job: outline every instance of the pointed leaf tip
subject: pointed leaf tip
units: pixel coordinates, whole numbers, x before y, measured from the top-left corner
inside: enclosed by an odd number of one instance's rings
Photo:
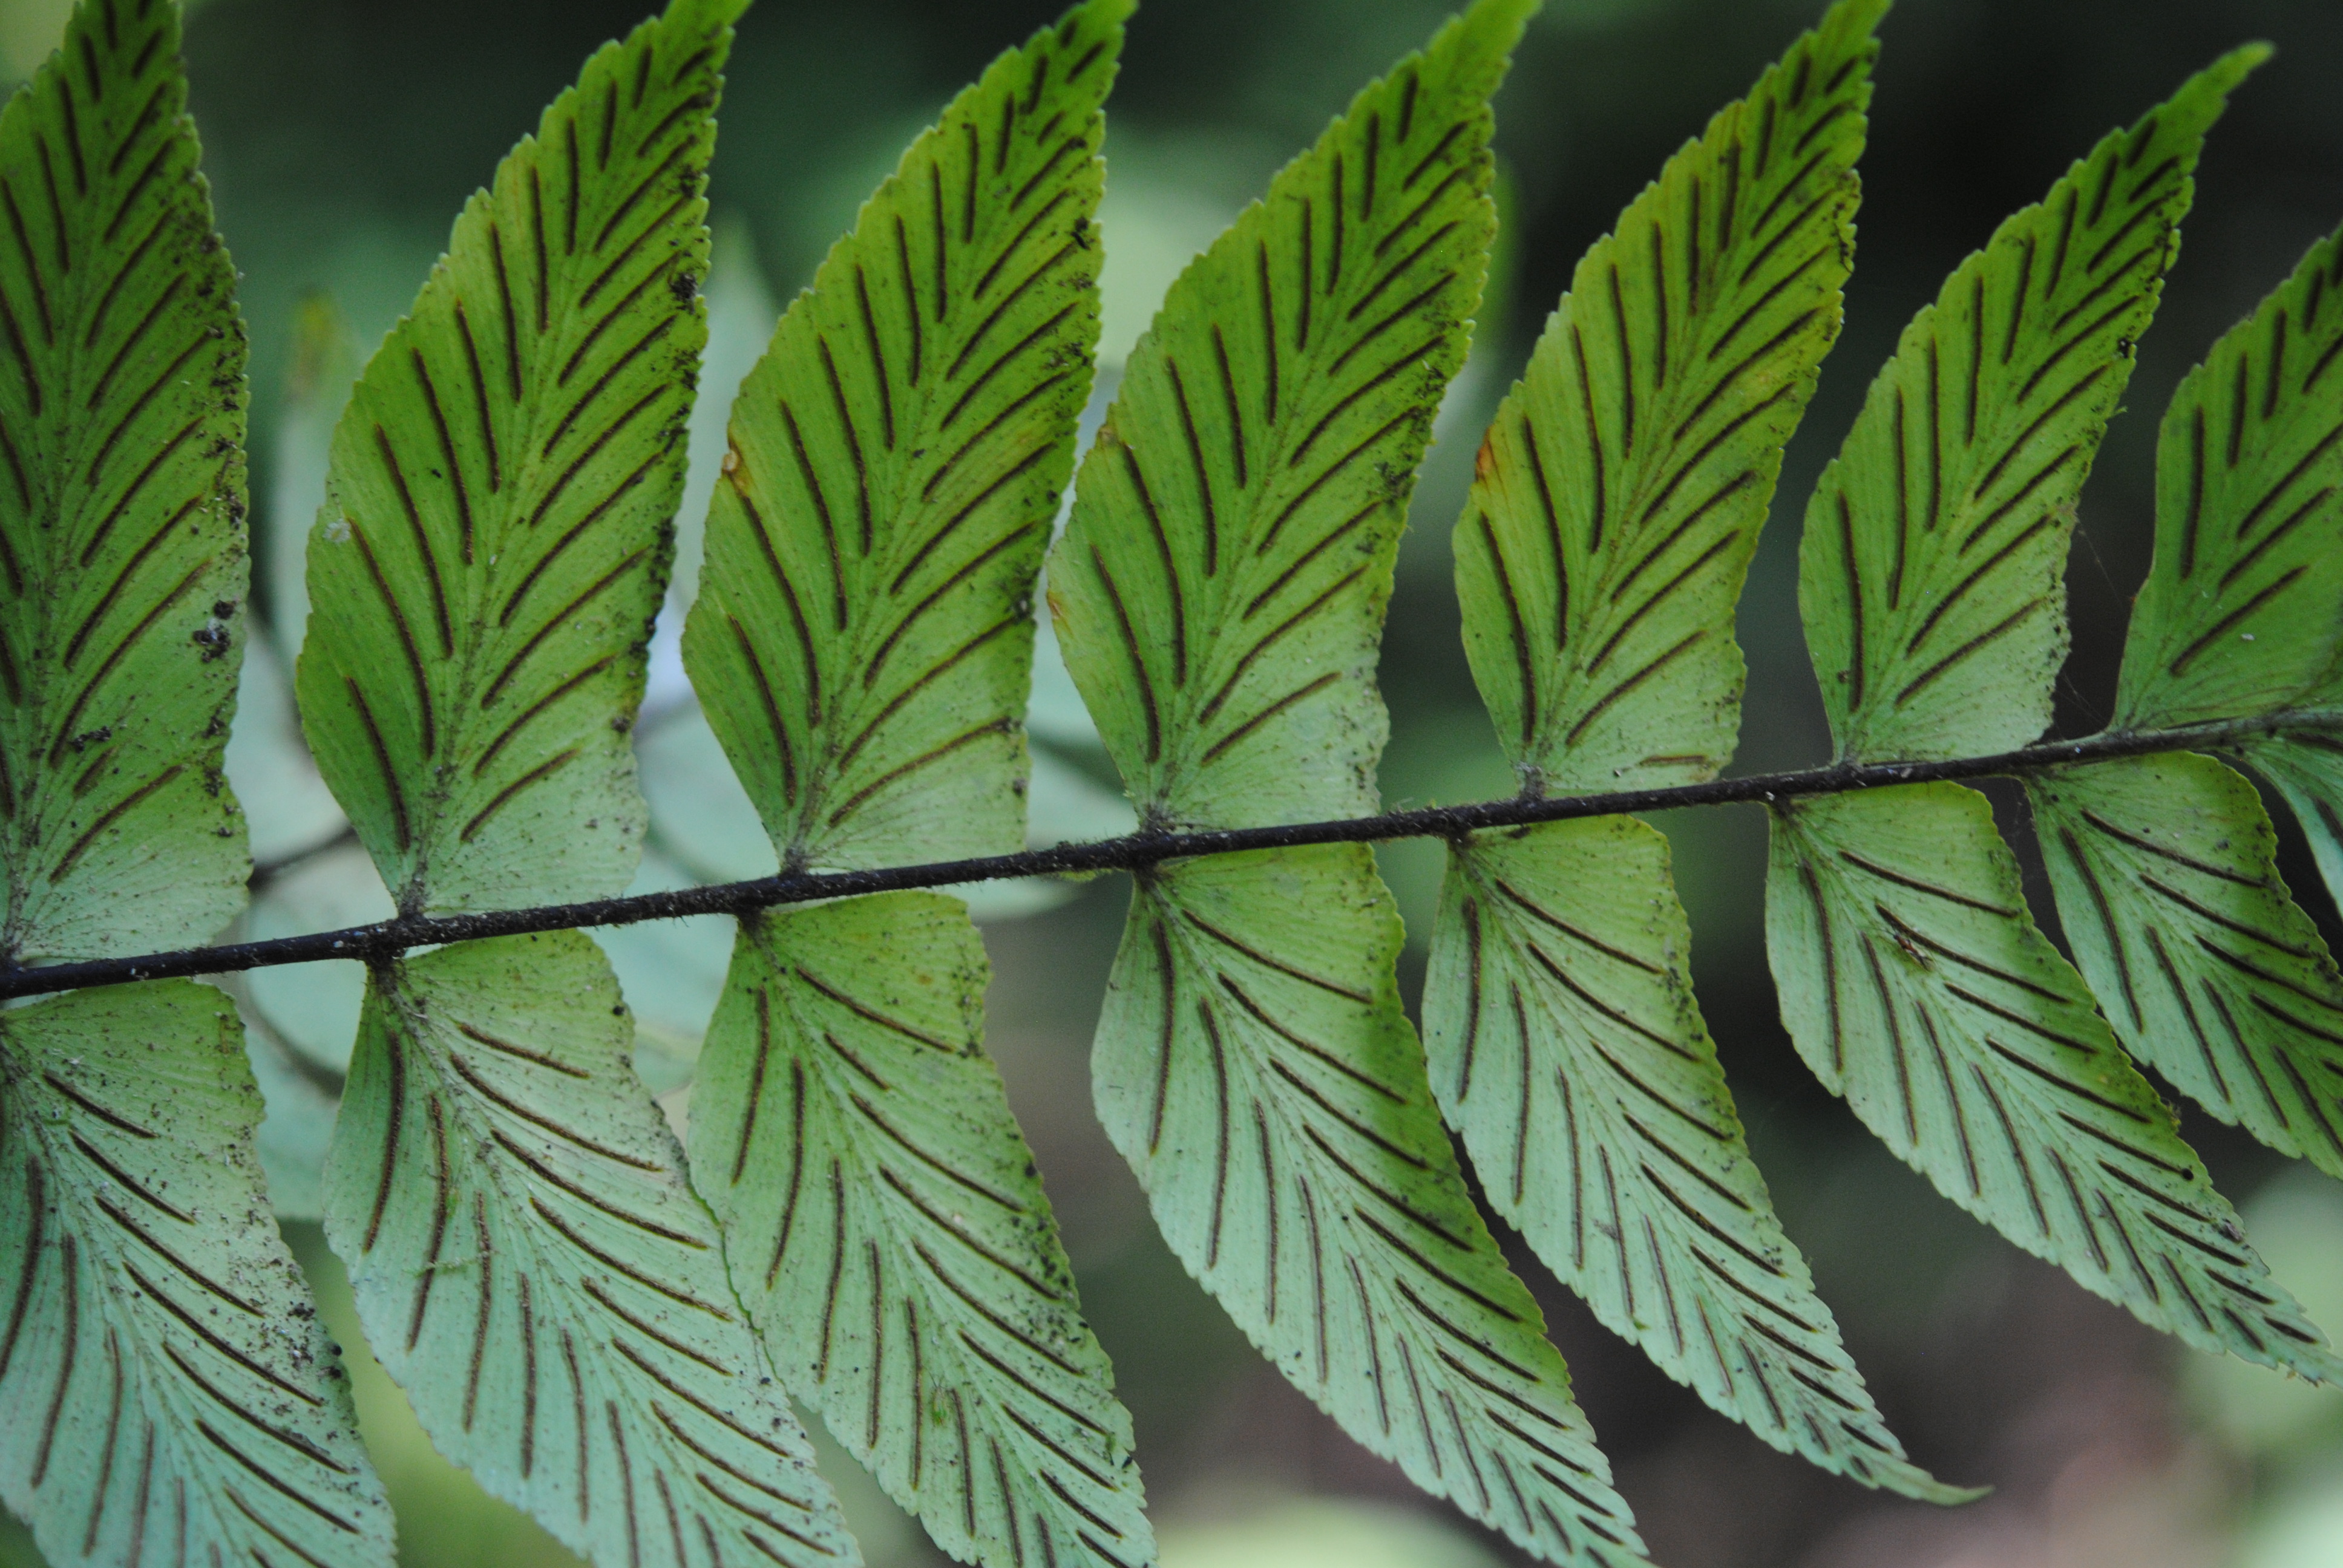
[[[1421,58],[1435,66],[1453,57],[1469,62],[1460,81],[1475,84],[1483,97],[1493,97],[1510,71],[1514,52],[1532,17],[1541,9],[1544,0],[1478,0],[1451,21],[1423,49]]]
[[[2231,91],[2249,75],[2273,57],[2277,51],[2274,45],[2265,40],[2254,40],[2241,45],[2216,63],[2204,74],[2217,78],[2225,94]]]

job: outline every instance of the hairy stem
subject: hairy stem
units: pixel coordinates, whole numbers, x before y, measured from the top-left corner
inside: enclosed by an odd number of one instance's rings
[[[1839,763],[1810,769],[1722,779],[1698,784],[1568,797],[1521,798],[1309,823],[1183,832],[1151,832],[998,856],[856,871],[794,873],[743,881],[511,910],[397,918],[377,923],[271,940],[0,971],[0,999],[173,977],[213,974],[333,959],[383,962],[410,950],[470,940],[713,914],[739,916],[775,906],[871,893],[1026,877],[1133,870],[1173,859],[1307,845],[1464,836],[1476,830],[1582,818],[1722,804],[1761,802],[1897,785],[2034,773],[2078,763],[2170,751],[2215,749],[2282,728],[2337,729],[2333,713],[2283,712],[2249,719],[2046,742],[1994,755],[1926,762]]]

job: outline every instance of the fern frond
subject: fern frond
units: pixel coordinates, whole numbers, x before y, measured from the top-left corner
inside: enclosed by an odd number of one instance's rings
[[[0,1495],[60,1565],[187,1559],[387,1568],[394,1532],[329,1344],[267,1211],[320,1215],[360,1319],[433,1442],[605,1565],[847,1567],[858,1560],[792,1401],[816,1409],[946,1553],[987,1568],[1151,1568],[1158,1552],[1106,1358],[983,1036],[984,907],[917,890],[1036,874],[1132,872],[1091,1067],[1096,1107],[1173,1251],[1284,1376],[1373,1452],[1524,1550],[1570,1568],[1640,1566],[1645,1552],[1534,1300],[1476,1205],[1452,1126],[1497,1215],[1670,1375],[1772,1444],[1865,1484],[1957,1502],[1888,1431],[1752,1160],[1695,996],[1667,840],[1621,814],[1674,804],[1764,803],[1769,960],[1796,1048],[1878,1138],[1969,1213],[2191,1345],[2342,1382],[2343,1361],[2273,1280],[2137,1060],[2272,1147],[2343,1177],[2343,974],[2288,891],[2255,786],[2223,760],[2260,768],[2302,817],[2330,884],[2343,890],[2343,233],[2315,248],[2187,378],[2159,446],[2156,548],[2108,732],[2030,746],[2067,643],[2062,558],[2193,196],[2193,169],[2228,95],[2268,51],[2237,49],[2107,138],[1946,280],[1906,329],[1814,493],[1800,551],[1800,602],[1837,760],[1729,781],[1745,666],[1732,620],[1779,470],[1840,325],[1882,0],[1844,0],[1662,169],[1581,263],[1477,454],[1453,543],[1467,658],[1523,787],[1513,801],[1377,813],[1387,713],[1374,679],[1401,528],[1443,397],[1466,357],[1495,229],[1492,99],[1537,0],[1478,0],[1373,85],[1195,261],[1131,356],[1050,548],[1093,381],[1104,107],[1134,0],[1065,0],[1072,8],[990,65],[908,151],[779,317],[742,271],[726,390],[695,413],[715,108],[741,0],[661,0],[665,12],[589,61],[465,207],[417,299],[360,373],[345,327],[314,306],[299,322],[279,512],[323,494],[306,540],[278,529],[260,602],[299,651],[303,771],[279,650],[246,651],[243,334],[213,230],[168,0],[78,0],[64,48],[0,111]],[[1367,843],[1439,835],[1449,851],[1418,1040],[1400,1002],[1401,927]],[[2016,776],[2027,793],[2076,965],[2059,957],[2026,903],[2015,857],[1962,780]],[[647,756],[689,756],[639,867],[650,815],[635,753],[656,613],[695,685]],[[1102,746],[1131,810],[1061,758],[1030,752],[1035,580],[1046,555],[1058,713],[1069,744]],[[1070,830],[1029,801],[1065,800],[1121,839],[1024,852]],[[253,878],[231,782],[251,781],[274,863]],[[691,912],[605,950],[584,930]],[[241,906],[258,940],[196,947]]]
[[[2068,647],[2062,577],[2081,486],[2131,370],[2133,347],[2150,323],[2193,191],[2192,174],[2204,136],[2234,87],[2269,51],[2258,45],[2229,54],[2127,131],[2111,133],[2038,203],[2006,219],[1986,247],[1963,263],[1906,331],[1808,506],[1800,552],[1800,602],[1814,662],[1843,758],[1924,759],[2008,749],[2039,736],[2051,717],[2051,680]]]
[[[2162,1101],[2118,1048],[2079,978],[2038,931],[2024,902],[2016,859],[1996,834],[1986,798],[1959,785],[1928,784],[1863,791],[1775,808],[1767,894],[1768,951],[1786,1023],[1802,1057],[1885,1144],[1951,1199],[2026,1250],[2061,1265],[2083,1285],[2187,1342],[2322,1380],[2343,1376],[2343,1363],[2261,1262]]]

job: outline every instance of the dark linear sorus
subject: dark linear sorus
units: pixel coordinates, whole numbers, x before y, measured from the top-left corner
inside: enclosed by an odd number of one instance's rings
[[[1289,825],[1176,832],[1150,832],[990,857],[844,872],[801,873],[681,890],[508,910],[436,916],[421,915],[281,939],[0,970],[0,1000],[165,978],[216,974],[337,959],[380,963],[412,950],[459,941],[716,914],[735,916],[768,908],[874,893],[1019,878],[1131,870],[1175,859],[1333,843],[1366,843],[1416,838],[1460,839],[1479,830],[1603,816],[1837,794],[1862,789],[1999,776],[2022,777],[2070,765],[2176,751],[2217,749],[2283,729],[2343,730],[2333,714],[2284,711],[2248,719],[2040,743],[2003,753],[1933,761],[1851,763],[1686,785],[1569,797],[1523,798]]]

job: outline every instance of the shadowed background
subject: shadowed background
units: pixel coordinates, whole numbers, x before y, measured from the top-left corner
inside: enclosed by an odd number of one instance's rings
[[[1694,931],[1698,987],[1763,1170],[1892,1426],[1939,1476],[1997,1488],[1988,1501],[1952,1513],[1883,1497],[1775,1453],[1657,1373],[1516,1249],[1655,1558],[1671,1568],[2308,1568],[2343,1562],[2343,1396],[2181,1352],[1966,1219],[1880,1148],[1804,1072],[1777,1022],[1762,948],[1763,820],[1741,809],[1665,818]],[[1821,762],[1828,741],[1795,614],[1795,533],[1808,484],[1845,432],[1869,377],[1946,273],[2110,127],[2129,122],[2220,51],[2257,35],[2279,46],[2212,135],[2182,256],[2086,496],[2070,571],[2077,653],[2059,686],[2063,733],[2096,729],[2111,699],[2125,616],[2147,562],[2156,417],[2184,370],[2343,216],[2343,7],[2327,0],[1904,0],[1885,23],[1845,330],[1789,458],[1740,618],[1751,670],[1739,769]],[[303,302],[325,295],[370,347],[420,285],[459,205],[598,43],[631,26],[649,0],[208,0],[190,23],[192,102],[253,341],[255,518],[307,482],[283,441]],[[1114,1361],[1171,1568],[1471,1568],[1515,1557],[1355,1447],[1253,1354],[1152,1233],[1141,1192],[1091,1118],[1084,1060],[1126,894],[1109,879],[1038,912],[991,922],[990,1040],[1061,1218],[1089,1316]],[[1677,147],[1818,14],[1807,0],[1548,0],[1497,106],[1507,212],[1496,294],[1424,473],[1399,570],[1383,666],[1394,730],[1383,783],[1393,806],[1490,798],[1513,785],[1468,681],[1446,548],[1480,428],[1583,250]],[[1054,15],[1053,0],[761,0],[739,29],[710,193],[720,242],[709,287],[746,326],[711,349],[746,367],[785,302],[912,135],[993,55]],[[1156,0],[1136,16],[1110,115],[1104,373],[1110,377],[1177,271],[1362,84],[1438,25],[1443,0]],[[378,1372],[359,1361],[360,1403],[414,1568],[568,1562],[533,1526],[436,1458]],[[2331,1331],[2343,1330],[2343,1189],[2193,1113],[2185,1123],[2278,1271]],[[638,940],[621,970],[673,1000],[636,1004],[688,1059],[707,951],[722,931]],[[934,1562],[922,1538],[834,1448],[824,1455],[874,1568]],[[62,27],[62,0],[0,0],[0,82],[27,75]],[[1413,931],[1428,930],[1441,853],[1407,844],[1383,859]],[[287,1226],[347,1347],[359,1344],[346,1290],[314,1224]],[[2282,870],[2333,940],[2334,910],[2284,816]],[[1111,783],[1103,758],[1061,725],[1056,757],[1071,779]],[[1095,793],[1062,809],[1070,837],[1114,830]],[[722,854],[669,844],[679,864],[726,870]],[[38,1562],[10,1525],[0,1562]],[[1402,968],[1412,998],[1422,976],[1420,937]]]

